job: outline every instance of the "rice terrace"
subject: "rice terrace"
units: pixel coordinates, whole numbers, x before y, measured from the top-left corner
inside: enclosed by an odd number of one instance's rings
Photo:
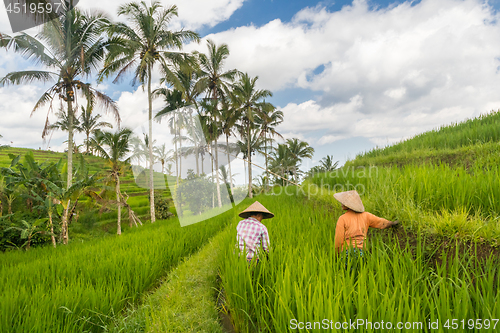
[[[216,333],[301,332],[500,332],[500,111],[490,110],[498,101],[498,84],[485,73],[498,74],[500,51],[481,44],[500,33],[495,6],[472,0],[449,0],[410,2],[362,1],[318,2],[250,0],[242,1],[151,1],[99,3],[91,1],[10,1],[5,1],[7,21],[0,28],[0,72],[0,332],[68,333],[113,332],[205,332]],[[462,55],[443,50],[472,40],[466,66],[458,62]],[[422,45],[417,53],[409,44]]]

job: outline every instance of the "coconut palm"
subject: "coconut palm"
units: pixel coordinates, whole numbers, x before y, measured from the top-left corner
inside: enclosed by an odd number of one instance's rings
[[[90,135],[94,133],[97,130],[105,127],[109,128],[113,128],[112,124],[105,122],[98,122],[102,115],[98,114],[92,117],[92,112],[93,110],[91,106],[87,106],[85,109],[82,105],[81,109],[82,111],[78,120],[79,123],[78,128],[80,132],[85,133],[86,137],[86,142],[85,140],[86,148],[86,154],[90,154]]]
[[[295,179],[296,181],[299,175],[299,170],[298,168],[303,158],[312,158],[314,153],[314,148],[310,146],[307,142],[294,138],[292,139],[287,139],[286,143],[289,149],[292,156],[296,161],[293,171],[295,175]]]
[[[47,104],[52,108],[53,101],[57,98],[65,102],[68,113],[68,124],[67,189],[71,186],[73,175],[73,150],[74,110],[77,110],[73,104],[78,104],[78,94],[83,95],[88,105],[92,107],[99,102],[105,109],[113,112],[117,121],[120,120],[117,106],[111,98],[93,88],[90,83],[80,81],[98,68],[104,59],[105,49],[107,42],[101,35],[103,27],[109,24],[109,20],[104,14],[98,13],[90,15],[84,14],[77,9],[72,10],[62,10],[62,15],[58,18],[44,24],[41,32],[34,36],[22,33],[12,37],[2,33],[0,46],[12,49],[44,68],[43,70],[28,70],[9,73],[0,80],[0,86],[11,84],[15,85],[40,81],[44,83],[55,82],[49,89],[44,92],[32,110],[32,114]],[[48,115],[46,125],[41,136],[45,138],[49,132]],[[64,1],[62,5],[66,8],[72,6],[70,2]]]
[[[262,153],[266,144],[264,138],[260,134],[259,130],[251,130],[250,137],[246,135],[244,126],[238,126],[238,130],[242,133],[241,136],[241,140],[238,140],[236,144],[239,150],[243,155],[243,159],[249,162],[249,166],[251,162],[251,158],[250,154],[253,155],[257,152]],[[250,140],[247,139],[250,138]]]
[[[271,159],[270,167],[271,171],[281,176],[280,180],[278,177],[275,179],[276,183],[283,185],[286,184],[286,179],[289,179],[289,176],[293,175],[295,171],[297,163],[297,159],[295,158],[287,144],[278,144],[278,146],[270,155],[270,161]]]
[[[334,156],[332,155],[327,155],[327,156],[322,158],[320,161],[320,166],[321,170],[325,172],[329,172],[335,170],[337,167],[339,163],[339,161],[334,162]]]
[[[158,147],[154,146],[154,152],[156,156],[157,159],[161,162],[162,166],[162,174],[164,174],[164,166],[166,162],[169,162],[173,160],[173,150],[171,149],[167,151],[166,146],[167,145],[163,144],[162,145]]]
[[[256,89],[256,82],[259,77],[250,78],[247,72],[241,76],[239,81],[234,84],[232,98],[241,115],[241,121],[246,130],[244,134],[250,139],[250,130],[256,126],[254,119],[264,105],[263,99],[272,96],[272,93],[268,90],[260,90]],[[252,173],[251,162],[252,150],[250,146],[250,140],[247,140],[248,145],[247,149],[248,153],[248,164],[249,174],[248,178],[249,182],[248,187],[249,197],[252,198]]]
[[[269,180],[268,164],[267,137],[268,132],[271,137],[278,136],[283,139],[282,135],[275,130],[276,126],[282,123],[284,116],[282,111],[278,110],[270,103],[265,103],[261,109],[256,118],[256,123],[260,125],[261,131],[261,135],[263,135],[266,142],[265,151],[265,163],[267,176],[265,180]],[[272,149],[272,140],[268,140],[271,144],[271,151]],[[269,184],[265,184],[267,189]]]
[[[238,120],[239,116],[237,112],[232,105],[228,105],[220,111],[220,116],[221,126],[222,132],[226,138],[225,152],[227,156],[229,175],[231,193],[234,191],[233,186],[231,165],[230,154],[236,155],[239,153],[239,149],[235,149],[237,147],[231,147],[229,143],[229,137],[233,134],[233,130]]]
[[[220,115],[219,111],[217,106],[218,102],[216,99],[209,99],[201,102],[201,106],[205,111],[205,115],[199,118],[202,121],[204,133],[207,140],[210,146],[210,149],[212,161],[212,174],[214,171],[213,165],[215,165],[215,173],[218,173],[219,166],[218,153],[218,147],[219,145],[217,141],[222,134],[221,126],[219,121]],[[219,177],[215,177],[217,185],[217,190],[218,206],[221,207],[222,203],[220,189],[220,181]]]
[[[69,127],[70,127],[69,122],[70,122],[69,117],[69,115],[73,114],[74,116],[75,112],[74,110],[71,114],[67,112],[63,109],[59,109],[61,110],[56,113],[57,119],[55,123],[48,125],[48,129],[51,130],[55,130],[68,131]],[[78,118],[74,118],[72,126],[73,126],[73,131],[80,132],[81,132],[80,124]]]
[[[158,112],[155,117],[160,123],[163,118],[169,116],[168,122],[171,135],[174,134],[174,153],[176,164],[176,176],[177,180],[176,183],[178,186],[180,174],[180,169],[178,157],[180,156],[177,146],[178,140],[177,141],[178,134],[180,137],[180,128],[177,128],[177,124],[180,123],[178,118],[181,113],[176,111],[186,106],[186,102],[183,99],[183,95],[181,91],[176,89],[172,90],[164,88],[160,88],[154,91],[155,96],[159,96],[163,97],[165,103],[166,103],[165,107]]]
[[[132,130],[125,128],[114,133],[97,131],[96,135],[100,136],[101,146],[96,147],[100,156],[106,159],[110,167],[109,176],[115,184],[115,189],[118,212],[117,221],[117,234],[121,236],[121,204],[120,177],[123,173],[125,166],[129,159],[122,161],[125,156],[129,153],[129,139],[132,134]]]
[[[100,74],[101,80],[115,72],[119,72],[113,82],[119,81],[128,71],[135,69],[132,84],[139,82],[143,88],[147,86],[148,102],[149,137],[153,139],[152,127],[153,111],[152,105],[153,97],[151,85],[153,69],[155,64],[161,64],[160,69],[165,77],[170,75],[169,64],[182,62],[188,59],[187,55],[176,51],[182,49],[183,43],[193,40],[199,41],[199,35],[191,30],[170,31],[168,25],[173,18],[178,15],[177,7],[174,5],[164,9],[159,1],[153,1],[149,6],[145,1],[129,3],[118,7],[118,16],[126,16],[130,24],[118,23],[109,26],[108,32],[112,36],[111,50],[106,58],[105,65]],[[155,221],[154,205],[153,162],[153,149],[152,142],[150,142],[149,149],[150,168],[149,172],[150,184],[150,204],[151,222]]]
[[[215,127],[220,119],[220,113],[219,104],[225,105],[229,95],[229,85],[240,73],[235,69],[225,71],[223,69],[225,62],[229,55],[229,49],[226,43],[218,46],[211,40],[207,40],[208,54],[198,53],[199,70],[198,75],[199,79],[196,85],[198,91],[206,91],[206,98],[212,101],[208,108],[205,108],[208,116],[211,117],[211,124]],[[218,130],[212,130],[211,132],[214,142],[215,152],[214,157],[217,170],[219,165],[218,156],[218,145],[217,140],[220,135]],[[216,176],[217,186],[218,202],[220,207],[222,205],[221,200],[219,178]]]

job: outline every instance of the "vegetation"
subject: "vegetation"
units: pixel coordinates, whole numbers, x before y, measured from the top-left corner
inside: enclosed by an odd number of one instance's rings
[[[102,331],[112,316],[121,312],[127,305],[137,303],[141,294],[157,284],[159,278],[178,264],[181,258],[196,251],[212,236],[224,228],[228,220],[217,218],[195,226],[181,228],[177,220],[144,226],[117,237],[103,239],[81,244],[73,244],[66,247],[37,249],[33,252],[22,253],[15,252],[3,254],[0,258],[2,269],[0,273],[2,301],[0,305],[0,331],[5,332],[35,331],[40,332],[71,332]]]
[[[39,34],[34,37],[24,33],[12,37],[5,34],[0,34],[2,42],[0,45],[19,53],[31,60],[36,64],[42,66],[45,70],[31,70],[12,72],[0,79],[0,86],[8,84],[16,85],[40,81],[44,83],[55,82],[48,90],[44,92],[33,108],[32,114],[48,104],[52,107],[53,99],[58,98],[66,103],[68,140],[67,171],[66,188],[71,187],[73,175],[73,151],[74,111],[78,109],[74,104],[78,104],[78,91],[87,102],[87,107],[92,108],[99,102],[105,110],[110,110],[114,113],[116,120],[120,120],[116,103],[108,96],[92,87],[90,83],[86,83],[81,80],[96,71],[104,56],[107,43],[102,34],[102,28],[109,24],[108,18],[103,14],[87,15],[75,8],[71,10],[62,9],[60,17],[44,24]],[[50,128],[48,117],[42,136],[47,135]],[[62,3],[63,8],[69,8],[70,4],[66,1]]]
[[[460,253],[448,245],[442,252],[431,240],[411,234],[401,236],[402,242],[396,236],[396,231],[371,232],[364,261],[347,261],[344,255],[336,255],[332,244],[336,221],[341,213],[340,205],[325,205],[317,201],[315,197],[308,201],[302,195],[259,196],[259,201],[276,214],[266,225],[271,236],[271,250],[268,258],[263,257],[257,266],[248,267],[247,261],[234,253],[235,231],[236,221],[232,224],[233,232],[226,237],[221,276],[230,313],[237,332],[290,332],[298,330],[293,325],[301,321],[305,331],[317,332],[325,328],[323,319],[328,318],[328,330],[337,323],[361,320],[375,322],[389,322],[395,325],[399,322],[423,323],[423,327],[411,327],[416,331],[429,331],[428,323],[439,320],[441,331],[447,331],[443,327],[451,324],[450,318],[464,318],[465,329],[469,328],[468,318],[497,318],[500,314],[497,304],[500,294],[498,275],[499,263],[494,257],[480,259],[473,249],[466,253]],[[372,332],[374,327],[361,326],[348,331]],[[288,193],[302,193],[291,187]],[[305,330],[305,322],[312,322],[312,326]],[[493,322],[489,320],[489,331],[493,331]],[[383,233],[389,236],[384,240],[380,237]],[[449,245],[459,244],[452,240]],[[476,306],[479,299],[482,306]]]

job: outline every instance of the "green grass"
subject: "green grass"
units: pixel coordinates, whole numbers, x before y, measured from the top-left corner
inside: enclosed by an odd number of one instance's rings
[[[454,149],[471,145],[500,141],[500,111],[493,111],[488,114],[483,115],[476,118],[453,124],[446,126],[442,126],[438,129],[422,133],[402,142],[387,147],[374,149],[358,156],[357,159],[369,158],[381,156],[386,156],[398,153],[410,153],[413,151],[427,149],[431,150]]]
[[[218,292],[217,276],[221,258],[221,244],[232,232],[232,228],[228,227],[209,241],[207,245],[197,253],[187,258],[164,278],[160,287],[146,297],[141,306],[131,309],[122,316],[116,317],[108,328],[109,332],[156,332],[160,333],[197,332],[207,332],[222,333],[222,329],[219,323],[218,311],[215,300]],[[238,209],[227,212],[215,218],[225,224],[230,224],[239,219],[236,214],[242,208],[238,206]],[[249,204],[245,201],[242,205]]]
[[[116,219],[117,215],[116,211],[99,214],[95,214],[95,209],[86,204],[91,200],[86,195],[79,198],[79,205],[80,217],[87,222],[82,224],[77,222],[70,225],[70,241],[76,240],[77,242],[86,241],[94,237],[101,237],[107,234],[116,232]],[[121,192],[130,196],[127,202],[139,217],[144,220],[149,218],[149,190],[144,188],[145,182],[140,176],[137,180],[130,169],[121,178]],[[37,162],[42,163],[56,163],[61,159],[66,160],[66,154],[56,152],[11,147],[0,150],[0,167],[10,167],[11,160],[8,155],[11,154],[24,156],[27,152],[32,151]],[[110,169],[105,160],[99,157],[86,155],[85,159],[87,163],[91,174],[97,172]],[[169,176],[163,176],[155,172],[155,188],[164,188]],[[14,203],[14,210],[21,210],[25,209],[25,203],[19,196]],[[168,187],[159,194],[166,198],[170,197],[170,192]],[[124,224],[127,223],[128,213],[123,209]],[[114,200],[114,188],[107,189],[113,193]],[[75,162],[78,155],[74,155]],[[90,215],[86,219],[85,215]],[[96,188],[98,192],[101,190]]]
[[[340,205],[332,206],[314,201],[305,201],[301,195],[260,196],[258,200],[276,215],[274,219],[264,221],[270,233],[271,249],[268,260],[264,257],[257,267],[249,268],[244,256],[240,257],[234,253],[236,223],[233,223],[233,232],[226,237],[223,256],[222,278],[227,297],[228,306],[238,332],[321,332],[330,330],[310,329],[293,329],[291,319],[300,322],[321,322],[324,318],[335,323],[358,319],[373,322],[421,322],[426,323],[440,320],[440,329],[431,332],[446,332],[443,326],[447,319],[485,319],[500,318],[500,296],[499,263],[492,258],[479,262],[474,252],[468,253],[443,253],[440,257],[442,261],[437,263],[430,262],[425,238],[417,238],[414,245],[406,244],[398,245],[395,237],[384,243],[379,236],[383,234],[391,235],[391,230],[383,230],[378,233],[370,232],[364,262],[350,261],[346,269],[344,256],[335,255],[333,245],[335,224],[341,213]],[[344,332],[371,332],[375,330],[363,327],[347,328]],[[430,332],[426,325],[412,332]],[[480,332],[490,332],[497,331],[490,328]]]
[[[117,314],[130,304],[136,303],[142,294],[156,284],[159,278],[178,264],[181,258],[198,250],[211,237],[225,227],[225,220],[213,219],[206,222],[187,227],[181,228],[177,220],[163,221],[130,230],[128,233],[81,244],[75,243],[63,247],[34,249],[28,252],[15,252],[3,254],[0,258],[2,264],[0,272],[0,292],[2,299],[0,306],[0,332],[95,332],[102,331],[112,316]]]
[[[398,219],[407,227],[417,230],[424,230],[434,233],[478,241],[486,241],[493,245],[497,245],[500,238],[500,231],[498,207],[500,200],[500,166],[483,167],[477,164],[470,168],[458,167],[453,168],[443,163],[442,165],[407,165],[403,167],[376,167],[356,169],[351,167],[345,167],[329,174],[317,174],[304,184],[306,189],[310,183],[336,192],[355,189],[361,194],[366,210],[393,220]]]

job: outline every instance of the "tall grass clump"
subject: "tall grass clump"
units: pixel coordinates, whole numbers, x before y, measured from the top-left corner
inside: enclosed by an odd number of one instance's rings
[[[110,237],[82,244],[73,243],[66,247],[35,249],[29,252],[6,253],[1,255],[0,290],[2,297],[0,304],[0,332],[96,332],[103,331],[111,317],[119,313],[128,305],[136,303],[143,292],[154,286],[160,277],[165,275],[172,267],[176,266],[181,258],[198,250],[207,240],[225,227],[233,216],[228,213],[205,222],[181,228],[177,219],[150,224],[117,237]]]
[[[439,321],[439,328],[431,332],[446,332],[446,319],[465,319],[462,331],[470,329],[467,320],[473,318],[490,319],[490,326],[480,331],[495,332],[491,319],[500,318],[499,263],[491,258],[480,263],[472,252],[461,256],[456,253],[443,253],[439,264],[431,260],[425,238],[412,240],[415,244],[398,244],[395,238],[385,243],[381,241],[380,233],[370,232],[364,259],[347,261],[345,256],[336,254],[333,247],[335,224],[341,212],[339,207],[321,206],[298,196],[275,196],[259,197],[259,201],[275,214],[274,219],[264,221],[270,233],[271,249],[268,258],[263,257],[258,265],[249,267],[243,255],[239,257],[235,249],[235,231],[226,241],[224,262],[221,271],[223,283],[231,316],[238,332],[314,332],[335,331],[356,332],[391,331],[386,329],[374,328],[373,323],[390,322],[395,332],[397,323],[410,323],[412,332],[430,332],[429,323]],[[334,326],[351,321],[361,320],[372,323],[372,327],[361,325],[341,328]],[[391,235],[391,229],[380,232]]]
[[[399,168],[395,166],[382,168],[377,167],[363,168],[357,168],[347,167],[328,174],[318,174],[312,177],[309,181],[313,184],[336,192],[355,189],[359,192],[367,209],[390,219],[398,219],[405,222],[408,226],[429,228],[428,219],[424,220],[422,216],[453,216],[457,221],[458,233],[466,235],[476,239],[487,239],[493,242],[499,241],[500,233],[500,226],[496,222],[499,217],[497,204],[500,200],[500,167],[475,165],[468,169],[461,167],[453,168],[445,164],[438,165],[407,165]],[[436,223],[432,231],[438,233],[453,230],[443,223]],[[459,223],[464,217],[468,223]]]

